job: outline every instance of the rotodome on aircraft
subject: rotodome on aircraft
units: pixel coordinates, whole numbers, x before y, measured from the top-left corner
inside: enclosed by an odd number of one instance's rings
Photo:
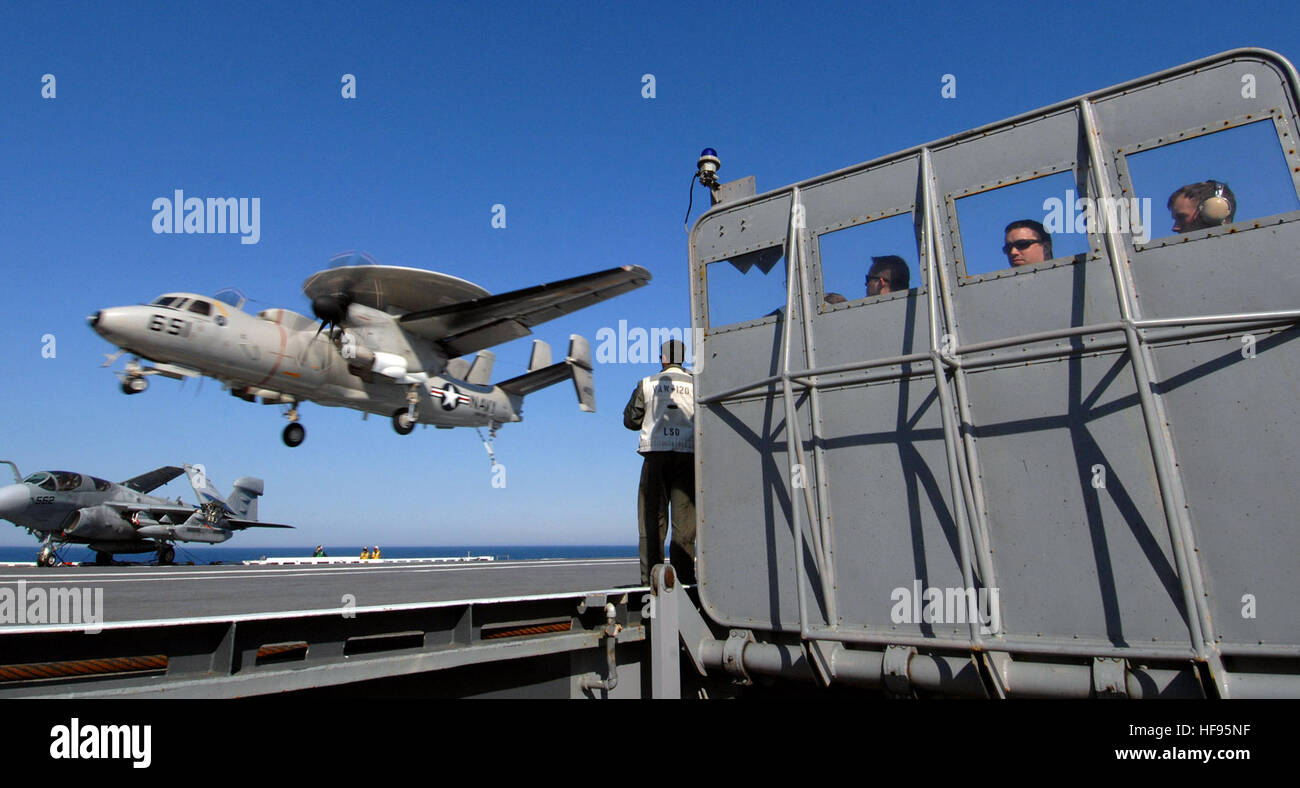
[[[116,553],[157,552],[159,564],[170,564],[174,558],[173,541],[219,543],[229,540],[235,531],[253,527],[292,528],[292,526],[257,521],[257,500],[264,492],[263,480],[250,477],[238,478],[227,501],[211,484],[202,465],[164,466],[116,484],[93,476],[67,471],[41,471],[23,478],[14,462],[4,460],[12,469],[16,483],[0,488],[0,518],[9,520],[44,541],[36,562],[41,566],[56,565],[55,543],[85,544],[95,551],[97,565],[108,565]],[[186,472],[200,504],[196,507],[147,494]]]
[[[550,346],[535,339],[527,373],[493,385],[489,382],[495,355],[486,348],[529,334],[533,326],[645,285],[652,277],[643,267],[626,266],[496,295],[457,277],[420,269],[379,265],[366,255],[344,254],[331,259],[332,266],[309,277],[302,287],[319,322],[281,307],[251,315],[241,311],[245,298],[231,290],[214,297],[182,292],[164,294],[149,304],[106,308],[87,318],[94,330],[121,350],[108,358],[111,365],[123,352],[134,354],[119,376],[124,393],[135,394],[147,389],[147,375],[176,378],[206,376],[220,380],[234,396],[250,401],[287,405],[283,442],[290,447],[303,443],[306,429],[298,422],[298,404],[307,401],[390,416],[396,433],[409,434],[418,422],[446,429],[458,426],[490,427],[493,435],[501,423],[521,421],[524,395],[565,380],[573,380],[581,411],[595,411],[590,345],[583,337],[572,334],[566,359],[552,365]],[[459,356],[477,352],[472,363]]]

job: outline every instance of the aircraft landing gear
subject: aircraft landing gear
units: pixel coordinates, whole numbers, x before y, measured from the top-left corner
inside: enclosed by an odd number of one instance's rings
[[[39,552],[37,558],[37,565],[44,567],[52,567],[57,565],[57,557],[53,548],[47,544]]]
[[[95,558],[95,566],[111,566],[113,559],[111,553],[100,551],[96,551]]]
[[[121,390],[128,395],[141,393],[148,388],[148,382],[143,373],[144,369],[136,357],[132,357],[126,365],[125,372],[121,377]]]
[[[167,544],[161,544],[157,552],[158,565],[169,565],[173,563],[175,555],[173,546]]]
[[[395,411],[392,416],[392,422],[394,430],[400,435],[406,435],[412,432],[416,423],[415,419],[412,417],[406,408],[402,408]]]
[[[411,384],[406,394],[407,402],[407,407],[395,411],[392,417],[394,431],[401,435],[406,435],[410,433],[418,421],[419,384]]]
[[[285,445],[289,447],[296,447],[302,443],[305,439],[305,428],[300,424],[294,422],[285,427],[282,434],[282,439]]]
[[[305,428],[298,421],[297,401],[295,401],[286,412],[284,415],[290,422],[283,431],[282,435],[282,439],[285,445],[291,448],[299,446],[305,439]]]

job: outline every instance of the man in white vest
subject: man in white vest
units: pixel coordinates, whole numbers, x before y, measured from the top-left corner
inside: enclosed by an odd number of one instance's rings
[[[686,347],[680,340],[670,340],[661,347],[662,372],[641,379],[624,411],[624,426],[640,433],[638,452],[644,457],[638,496],[641,578],[643,584],[649,584],[651,567],[664,561],[664,543],[667,536],[670,503],[672,521],[671,564],[682,582],[695,584],[695,496],[693,434],[694,391],[692,374],[682,368]]]

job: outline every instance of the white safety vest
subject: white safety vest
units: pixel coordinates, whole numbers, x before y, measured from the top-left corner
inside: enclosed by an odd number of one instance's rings
[[[639,453],[665,451],[693,453],[693,426],[694,398],[693,375],[679,367],[670,367],[661,372],[643,379],[640,384],[645,407],[638,449]]]

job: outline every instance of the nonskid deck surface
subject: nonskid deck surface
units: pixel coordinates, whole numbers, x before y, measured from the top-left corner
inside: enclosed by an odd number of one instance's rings
[[[178,621],[213,618],[256,617],[261,614],[320,611],[336,612],[347,606],[359,609],[534,597],[639,588],[639,566],[636,558],[510,561],[459,565],[383,564],[333,566],[257,566],[17,567],[0,567],[0,589],[22,589],[29,598],[33,589],[92,589],[102,589],[102,623]],[[11,623],[0,625],[0,631],[30,628]]]

